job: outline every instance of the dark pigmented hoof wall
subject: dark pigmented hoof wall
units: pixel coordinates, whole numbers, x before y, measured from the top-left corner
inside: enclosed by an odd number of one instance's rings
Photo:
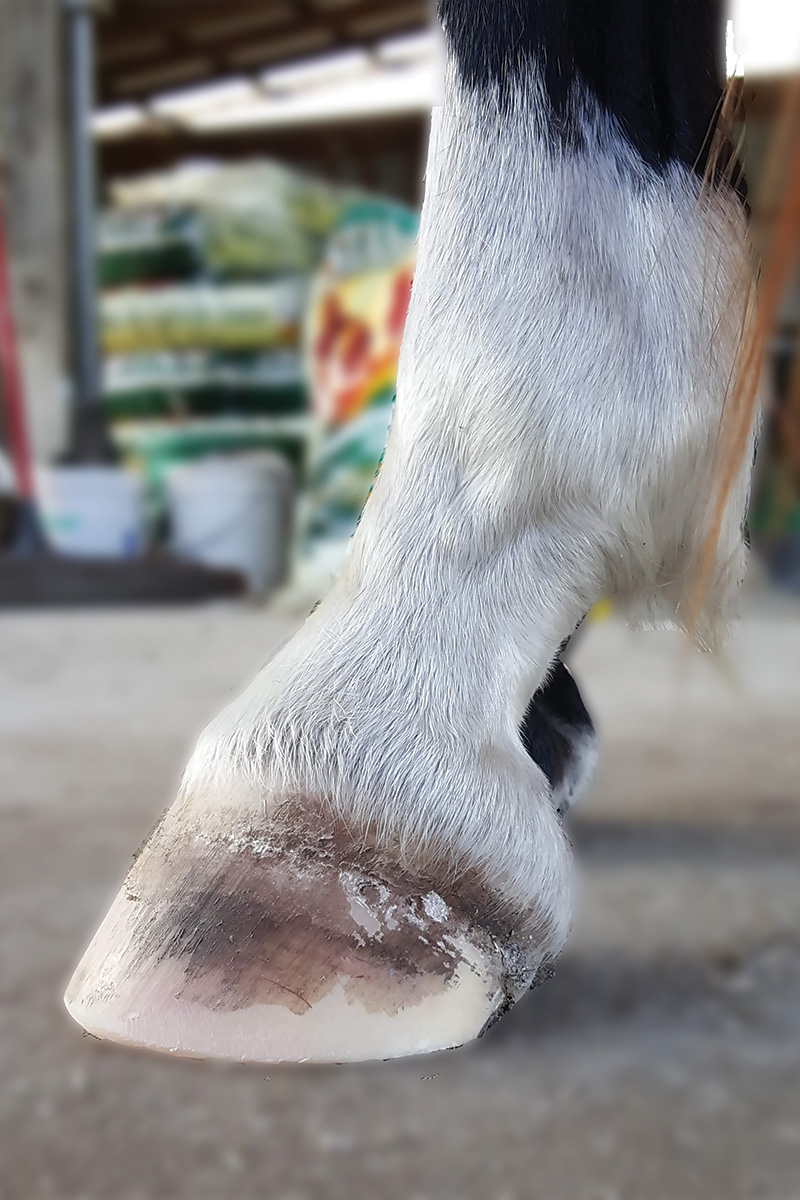
[[[356,874],[346,868],[333,870],[325,858],[303,862],[293,855],[268,854],[250,845],[222,855],[221,869],[199,888],[196,882],[204,873],[201,863],[189,864],[181,898],[146,928],[140,942],[139,961],[179,961],[184,972],[183,996],[218,1010],[236,1010],[258,1004],[279,1004],[302,1016],[342,980],[347,994],[357,997],[366,1010],[393,1012],[447,987],[460,961],[448,939],[457,932],[457,922],[439,896],[397,895],[384,884]]]
[[[66,1004],[89,1032],[180,1053],[266,1061],[309,1059],[331,1061],[394,1056],[453,1046],[478,1035],[494,1013],[509,1006],[529,982],[534,955],[530,945],[520,945],[477,892],[444,895],[427,880],[393,868],[365,850],[354,851],[352,834],[301,818],[271,826],[267,834],[248,827],[228,836],[209,836],[166,819],[133,865],[124,886],[70,985]]]

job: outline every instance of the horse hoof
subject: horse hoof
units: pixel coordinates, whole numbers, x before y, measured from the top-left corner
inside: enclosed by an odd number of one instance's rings
[[[69,985],[64,1001],[75,1020],[96,1037],[186,1056],[254,1062],[344,1062],[401,1057],[455,1047],[474,1038],[529,985],[531,972],[530,945],[488,914],[478,892],[443,888],[352,849],[352,835],[332,828],[270,826],[266,835],[247,827],[215,836],[170,814],[140,854]]]

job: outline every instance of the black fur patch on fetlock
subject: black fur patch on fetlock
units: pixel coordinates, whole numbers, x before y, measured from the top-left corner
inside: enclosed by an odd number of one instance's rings
[[[521,737],[526,751],[543,772],[551,785],[554,801],[559,812],[565,812],[579,797],[591,777],[596,749],[596,737],[592,719],[583,701],[575,679],[560,657],[556,662],[547,681],[531,700],[521,726]]]

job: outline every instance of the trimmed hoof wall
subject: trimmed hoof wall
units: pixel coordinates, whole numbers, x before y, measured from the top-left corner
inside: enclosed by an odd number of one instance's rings
[[[169,1052],[182,1056],[266,1063],[304,1062],[339,1063],[394,1058],[452,1048],[477,1037],[497,1007],[490,975],[470,946],[464,946],[464,956],[444,989],[392,1011],[391,992],[385,997],[390,1004],[382,1011],[372,1003],[368,1008],[353,987],[353,976],[338,975],[325,995],[312,1004],[302,1000],[303,1012],[279,1002],[255,1002],[243,1008],[221,1009],[185,996],[183,972],[179,964],[160,964],[102,1000],[80,984],[71,986],[66,997],[68,1011],[91,1035],[120,1043]]]
[[[332,834],[312,836],[306,831],[272,844],[250,833],[219,841],[185,834],[173,843],[162,826],[139,857],[69,985],[64,1002],[74,1019],[94,1036],[186,1056],[253,1062],[347,1062],[400,1057],[456,1047],[474,1038],[524,990],[530,975],[511,992],[509,963],[528,957],[478,926],[474,908],[456,905],[398,873],[374,872],[342,858]]]

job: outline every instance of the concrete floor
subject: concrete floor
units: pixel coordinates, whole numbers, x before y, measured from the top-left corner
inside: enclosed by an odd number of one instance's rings
[[[226,608],[165,612],[2,617],[0,629],[0,1200],[256,1200],[461,1200],[799,1200],[800,1177],[800,612],[759,606],[722,662],[693,658],[669,635],[632,635],[612,621],[590,629],[573,660],[602,736],[602,763],[594,795],[573,823],[583,885],[576,926],[556,974],[476,1047],[432,1058],[358,1068],[255,1069],[173,1061],[117,1049],[83,1036],[61,1008],[62,987],[125,870],[132,852],[168,800],[199,727],[257,668],[292,626],[253,610]]]

